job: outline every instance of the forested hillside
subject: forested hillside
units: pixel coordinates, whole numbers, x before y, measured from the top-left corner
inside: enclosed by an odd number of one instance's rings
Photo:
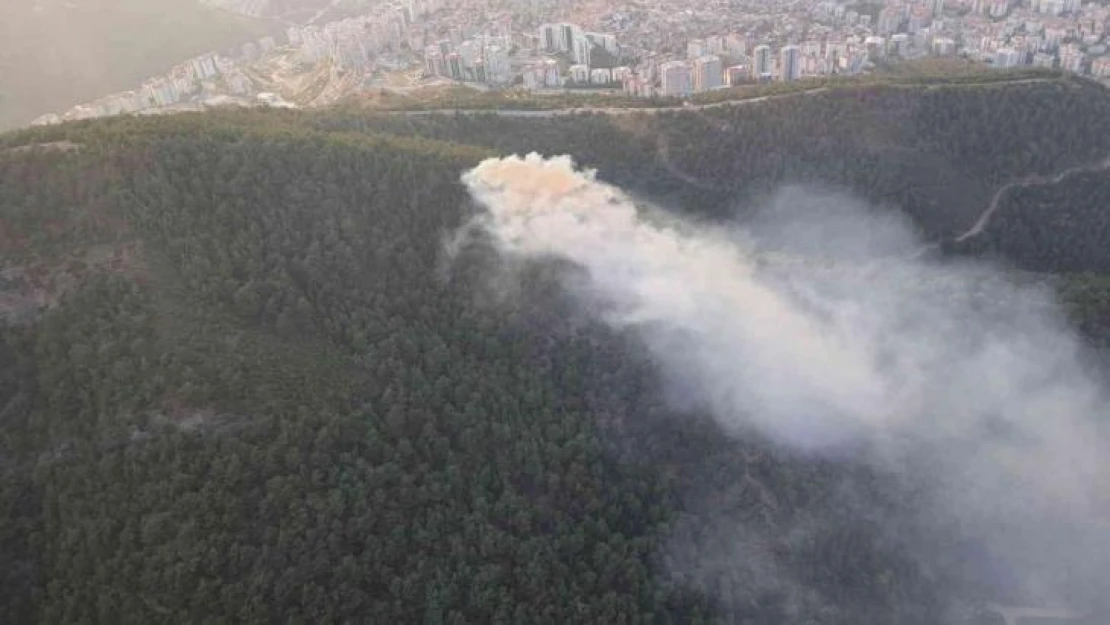
[[[1025,176],[1048,176],[1110,156],[1110,98],[1097,86],[1070,78],[987,86],[928,87],[868,85],[758,105],[611,117],[595,115],[527,119],[488,115],[410,117],[340,110],[227,112],[69,124],[0,136],[0,549],[0,623],[358,622],[363,623],[755,623],[932,624],[967,615],[1003,589],[965,585],[940,558],[928,569],[902,551],[891,533],[918,533],[913,498],[854,462],[803,459],[760,440],[729,441],[706,418],[672,419],[651,361],[633,342],[582,315],[559,287],[557,266],[527,265],[509,294],[489,284],[495,261],[480,245],[451,257],[445,243],[474,210],[458,176],[487,156],[524,151],[573,155],[601,176],[665,206],[711,219],[729,219],[784,183],[837,185],[909,213],[923,232],[953,253],[999,254],[1025,269],[1084,273],[1063,282],[1077,325],[1097,337],[1110,325],[1110,259],[1100,246],[1106,177],[1093,172],[1009,195],[982,236],[951,243],[975,222],[999,187]],[[738,552],[747,559],[721,564],[718,554]]]
[[[413,116],[323,113],[315,123],[320,129],[388,132],[489,146],[499,152],[526,152],[540,147],[549,153],[572,153],[586,165],[598,168],[601,177],[655,198],[670,197],[684,208],[716,216],[730,216],[747,200],[785,184],[814,182],[845,186],[875,202],[887,202],[905,209],[929,235],[955,235],[971,226],[999,186],[1034,174],[1051,175],[1075,166],[1105,159],[1110,153],[1110,103],[1104,87],[1078,78],[1024,79],[1007,84],[910,87],[902,84],[847,87],[755,104],[652,114],[566,116],[540,120],[491,115]]]

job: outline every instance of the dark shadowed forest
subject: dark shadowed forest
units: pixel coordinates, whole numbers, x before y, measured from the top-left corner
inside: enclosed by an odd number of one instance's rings
[[[479,244],[450,257],[444,243],[476,211],[459,175],[488,156],[516,153],[570,154],[604,179],[660,206],[711,222],[733,220],[786,184],[840,189],[911,217],[916,228],[945,254],[989,258],[1058,288],[1074,324],[1095,346],[1110,339],[1110,177],[1094,170],[1008,191],[984,232],[958,243],[1005,184],[1096,163],[1110,156],[1110,93],[1075,77],[982,86],[849,85],[772,104],[624,116],[586,115],[529,119],[476,114],[415,117],[353,110],[218,112],[77,123],[0,135],[0,554],[0,623],[572,623],[917,624],[993,622],[977,610],[1007,589],[975,586],[946,573],[943,557],[925,567],[889,535],[923,533],[914,495],[852,461],[800,457],[760,439],[732,441],[697,414],[674,419],[651,358],[630,339],[582,314],[559,287],[559,267],[541,262],[522,267],[513,293],[498,292],[488,279],[497,260]],[[738,540],[752,557],[748,566],[706,566],[714,554],[735,551]],[[1076,604],[1098,610],[1099,588],[1076,588]],[[723,518],[743,521],[744,537],[722,528]]]

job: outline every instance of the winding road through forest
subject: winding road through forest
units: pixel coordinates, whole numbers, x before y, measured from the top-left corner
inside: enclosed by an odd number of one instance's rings
[[[1071,176],[1082,173],[1091,173],[1110,169],[1110,155],[1098,161],[1070,168],[1049,176],[1041,175],[1031,175],[1011,182],[1001,187],[996,191],[987,207],[972,227],[962,234],[955,238],[955,242],[959,243],[982,233],[990,223],[999,206],[1001,199],[1011,190],[1015,188],[1059,183]]]
[[[728,107],[752,105],[790,98],[816,95],[830,91],[830,86],[820,86],[787,93],[740,98],[704,104],[655,107],[580,107],[540,110],[498,108],[494,107],[467,109],[458,108],[386,111],[390,113],[411,116],[457,115],[495,115],[507,117],[544,118],[581,114],[624,115],[644,114],[651,115],[670,112],[689,112]],[[1030,175],[1007,183],[995,191],[987,207],[972,226],[953,240],[958,243],[979,235],[987,228],[998,209],[1003,197],[1011,190],[1017,188],[1059,183],[1073,175],[1110,170],[1110,155],[1095,162],[1075,166],[1051,175]],[[1036,77],[1004,81],[987,81],[980,83],[933,84],[923,85],[926,90],[933,90],[952,86],[967,87],[1005,84],[1009,85],[1047,82],[1053,78]],[[911,255],[916,258],[939,244],[933,242],[916,251]],[[690,183],[698,182],[687,175],[678,176]],[[666,148],[664,144],[663,156],[666,161]]]

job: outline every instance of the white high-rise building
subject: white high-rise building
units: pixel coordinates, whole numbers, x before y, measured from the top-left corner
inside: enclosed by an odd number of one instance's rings
[[[954,39],[943,37],[938,37],[933,40],[932,46],[933,54],[940,56],[948,56],[954,54],[956,46]]]
[[[1060,50],[1060,68],[1066,71],[1079,73],[1083,68],[1085,55],[1077,49],[1073,48],[1069,48]]]
[[[573,57],[575,62],[589,67],[591,63],[591,55],[593,44],[584,36],[574,38],[574,46],[572,51]]]
[[[688,95],[691,90],[691,75],[689,66],[685,62],[679,61],[672,61],[667,63],[662,64],[659,68],[661,83],[661,95],[666,96],[681,96]]]
[[[864,39],[864,47],[867,53],[868,58],[873,61],[884,57],[886,53],[886,40],[884,37],[876,36],[870,36]]]
[[[707,54],[706,42],[701,39],[692,39],[687,44],[687,59],[696,59]]]
[[[720,58],[714,55],[705,55],[696,59],[694,65],[694,92],[705,92],[722,86],[722,64]]]
[[[544,24],[540,29],[540,43],[542,48],[549,52],[569,51],[570,45],[566,38],[566,32],[563,27],[563,24]]]
[[[1056,59],[1054,55],[1042,52],[1038,52],[1033,55],[1033,65],[1037,67],[1052,68],[1055,66]]]
[[[589,36],[579,27],[573,24],[564,23],[545,24],[539,28],[540,47],[549,52],[557,52],[570,53],[575,63],[589,65],[591,53],[594,44]],[[615,36],[593,33],[594,38],[599,39],[603,47],[616,46]]]
[[[1110,57],[1100,57],[1093,60],[1091,66],[1091,74],[1096,77],[1101,78],[1105,78],[1110,77]]]
[[[876,28],[877,33],[881,35],[891,34],[898,31],[900,25],[903,19],[901,11],[889,6],[880,11]]]
[[[753,50],[753,71],[755,79],[769,79],[773,74],[773,58],[770,46],[766,45],[758,45]]]
[[[466,40],[458,47],[458,51],[463,61],[464,68],[473,68],[482,56],[482,45],[478,42],[474,40]]]
[[[504,84],[509,82],[511,78],[509,56],[507,48],[499,45],[488,45],[485,50],[484,58],[486,71],[486,77],[488,83],[495,84]]]
[[[426,46],[424,57],[425,63],[425,73],[430,76],[441,76],[445,74],[445,69],[444,58],[437,45]]]
[[[995,53],[994,66],[1000,68],[1004,68],[1015,67],[1022,64],[1021,59],[1022,53],[1012,48],[1001,48]]]
[[[619,48],[615,35],[608,33],[599,33],[587,32],[586,37],[591,43],[604,49],[611,54],[618,54]]]
[[[910,35],[906,33],[896,33],[890,37],[890,47],[892,52],[900,56],[905,57],[909,51],[910,40],[909,39]]]
[[[459,81],[464,80],[464,63],[461,55],[457,52],[450,52],[445,58],[445,64],[448,75],[453,79]]]
[[[734,86],[742,84],[748,79],[750,78],[750,69],[743,65],[736,65],[730,67],[725,70],[725,74],[727,78],[727,84]]]
[[[191,60],[190,63],[198,79],[202,80],[211,78],[217,76],[219,73],[214,54],[209,53],[197,57]]]
[[[795,45],[789,45],[783,47],[780,52],[780,79],[783,81],[789,81],[796,80],[801,77],[801,56],[799,47]]]
[[[557,87],[562,85],[562,81],[560,76],[558,63],[553,59],[546,59],[543,61],[544,83],[546,87]]]
[[[726,51],[732,55],[745,55],[748,51],[748,37],[739,34],[733,33],[726,36]]]
[[[590,71],[590,80],[591,84],[598,84],[600,85],[607,84],[613,81],[612,71],[607,68],[598,68]]]
[[[522,74],[522,83],[525,89],[532,90],[544,86],[543,69],[535,66],[530,66],[523,69]]]

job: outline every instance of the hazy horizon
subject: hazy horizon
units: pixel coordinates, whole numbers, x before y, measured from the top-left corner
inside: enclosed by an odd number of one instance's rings
[[[264,22],[203,6],[196,0],[36,0],[24,3],[17,0],[6,0],[0,11],[0,119],[0,131],[25,126],[40,115],[62,112],[73,106],[118,91],[136,88],[146,78],[166,71],[194,55],[233,47],[264,35],[273,27]]]

